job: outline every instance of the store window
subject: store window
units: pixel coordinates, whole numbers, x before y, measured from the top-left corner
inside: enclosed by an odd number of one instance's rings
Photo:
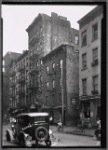
[[[90,118],[90,102],[85,102],[83,103],[84,111],[84,118]]]

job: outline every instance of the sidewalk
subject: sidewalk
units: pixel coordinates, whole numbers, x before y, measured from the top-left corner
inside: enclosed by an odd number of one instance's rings
[[[80,135],[87,136],[94,137],[94,133],[95,129],[91,129],[85,128],[83,132],[81,131],[82,130],[77,127],[68,127],[64,126],[63,129],[63,133],[71,134]],[[57,126],[50,126],[50,129],[54,132],[59,132],[57,130]],[[60,132],[62,132],[61,130]]]

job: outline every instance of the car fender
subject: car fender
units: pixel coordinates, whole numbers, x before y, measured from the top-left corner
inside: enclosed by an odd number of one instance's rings
[[[22,130],[20,134],[23,136],[25,142],[24,143],[26,147],[31,147],[32,146],[31,141],[32,139],[29,134],[27,134],[24,132]]]
[[[11,129],[9,129],[5,131],[8,132],[10,136],[11,141],[15,140],[14,139],[13,133]]]

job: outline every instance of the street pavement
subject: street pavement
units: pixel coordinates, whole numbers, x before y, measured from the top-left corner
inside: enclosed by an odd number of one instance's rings
[[[96,142],[98,141],[93,137],[93,130],[89,131],[91,130],[87,131],[89,130],[84,131],[86,132],[86,135],[85,136],[80,134],[76,134],[73,132],[77,131],[77,132],[79,131],[75,129],[78,129],[74,127],[75,128],[69,127],[65,127],[64,126],[63,131],[59,131],[59,133],[56,126],[50,126],[50,128],[53,132],[55,139],[52,143],[52,147],[81,147],[79,146],[84,147],[95,147],[100,146],[100,142]],[[3,127],[2,142],[2,146],[9,147],[20,147],[17,144],[13,143],[7,142],[5,136],[5,130],[8,128],[10,128],[10,125],[8,124],[4,124]],[[44,147],[45,145],[43,142],[42,145],[40,147],[43,145]],[[87,137],[87,132],[90,132],[88,135]],[[91,136],[90,135],[91,132]]]
[[[71,134],[80,135],[87,136],[94,137],[94,133],[95,129],[89,128],[91,129],[87,128],[84,128],[82,132],[82,129],[81,129],[77,127],[71,127],[63,126],[63,128],[62,132],[65,133]],[[57,132],[57,126],[50,126],[50,128],[53,132]]]

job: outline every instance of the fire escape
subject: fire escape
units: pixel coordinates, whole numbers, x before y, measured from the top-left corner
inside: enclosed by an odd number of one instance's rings
[[[25,93],[26,95],[25,87],[25,83],[26,79],[25,74],[25,65],[22,65],[22,66],[17,69],[17,70],[19,73],[19,75],[17,79],[18,88],[16,92],[17,97],[18,95],[18,100],[17,107],[21,107],[25,106],[24,102],[25,104]]]
[[[36,61],[39,55],[37,54],[31,54],[33,55],[29,55],[29,72],[27,73],[29,73],[27,86],[29,99],[29,106],[34,103],[36,102],[38,89],[39,85],[38,79],[38,75],[39,69],[37,65],[36,66]]]
[[[10,87],[12,92],[9,94],[10,100],[10,108],[13,108],[14,110],[15,104],[15,85],[16,87],[15,78],[16,72],[14,70],[10,72],[10,76],[12,79],[10,83]]]

